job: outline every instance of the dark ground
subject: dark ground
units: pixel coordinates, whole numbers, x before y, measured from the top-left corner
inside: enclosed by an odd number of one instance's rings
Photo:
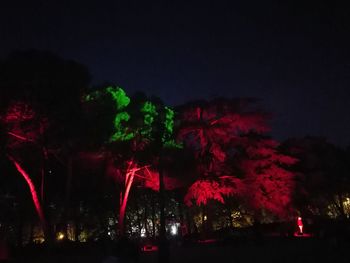
[[[175,262],[186,263],[188,262],[195,263],[242,262],[246,263],[249,262],[291,262],[295,263],[302,262],[350,262],[350,242],[337,242],[331,239],[297,238],[293,238],[269,238],[258,244],[250,241],[225,243],[195,244],[191,244],[186,246],[172,245],[170,249],[170,263]],[[112,251],[109,247],[93,244],[85,244],[78,247],[71,248],[65,247],[46,249],[36,249],[35,253],[33,249],[28,249],[16,252],[15,259],[13,262],[39,263],[74,262],[80,262],[93,263],[102,262]],[[157,252],[141,252],[138,263],[157,262]]]

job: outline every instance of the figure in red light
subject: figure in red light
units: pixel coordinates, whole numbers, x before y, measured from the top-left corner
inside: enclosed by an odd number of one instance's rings
[[[302,235],[303,235],[303,224],[302,219],[303,218],[299,217],[298,216],[297,223],[299,230],[299,234]]]

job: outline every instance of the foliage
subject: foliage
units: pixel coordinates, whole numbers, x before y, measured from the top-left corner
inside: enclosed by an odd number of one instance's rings
[[[198,102],[185,106],[182,114],[183,122],[180,135],[193,150],[198,159],[198,178],[189,188],[185,198],[186,205],[190,205],[193,199],[197,205],[206,204],[210,198],[225,203],[225,197],[234,196],[242,201],[253,210],[265,209],[280,216],[284,216],[289,207],[294,184],[294,175],[285,168],[295,163],[295,159],[277,152],[278,143],[259,135],[267,131],[267,115],[249,107],[249,103],[220,99],[209,102]]]
[[[255,210],[264,209],[273,213],[281,217],[286,217],[291,210],[292,206],[292,196],[294,189],[294,173],[287,169],[292,165],[295,164],[297,160],[287,155],[281,154],[278,149],[278,143],[271,139],[260,136],[254,136],[250,135],[245,138],[243,153],[243,157],[239,162],[240,168],[244,174],[245,193],[243,198],[248,205]]]
[[[178,137],[185,141],[186,145],[194,148],[196,157],[201,158],[202,164],[201,174],[203,176],[212,172],[216,173],[220,166],[225,162],[228,152],[227,148],[233,141],[238,140],[240,135],[251,131],[263,132],[268,130],[266,123],[267,115],[254,109],[250,110],[243,108],[244,103],[237,101],[221,99],[217,99],[209,102],[203,101],[186,104],[180,108],[181,112],[180,117],[181,123]]]
[[[237,182],[235,175],[230,171],[230,167],[227,161],[230,154],[232,143],[240,139],[241,134],[252,130],[261,131],[267,130],[267,127],[263,120],[266,118],[265,114],[259,112],[255,110],[248,110],[241,107],[239,101],[217,99],[219,100],[194,102],[180,107],[180,123],[179,136],[184,142],[185,146],[192,149],[196,157],[198,180],[189,189],[186,199],[186,203],[189,204],[189,200],[194,198],[198,204],[207,202],[207,199],[213,198],[223,203],[223,197],[239,191],[239,189],[235,189],[228,183]],[[202,190],[200,186],[205,186]],[[225,180],[220,179],[225,177]],[[216,190],[219,193],[215,194]]]
[[[43,135],[47,131],[48,127],[48,120],[45,116],[40,116],[29,103],[26,103],[22,101],[13,101],[8,107],[1,119],[6,130],[7,134],[10,138],[8,147],[13,148],[26,144],[42,144]]]
[[[317,215],[326,216],[330,213],[336,216],[345,216],[345,209],[344,205],[350,192],[349,181],[349,173],[350,167],[348,162],[349,158],[346,151],[328,142],[324,138],[314,137],[307,137],[296,139],[290,139],[284,142],[282,146],[283,151],[292,156],[301,160],[294,166],[294,170],[297,174],[296,187],[294,195],[294,201],[298,209],[306,213]],[[330,210],[335,209],[335,213]]]
[[[121,88],[111,86],[85,95],[85,101],[88,103],[101,103],[108,102],[108,96],[115,106],[111,108],[115,114],[114,121],[114,131],[109,141],[106,145],[105,150],[108,149],[108,154],[111,160],[109,163],[109,171],[113,173],[113,177],[122,181],[122,190],[120,194],[119,230],[122,235],[125,231],[124,220],[128,198],[132,186],[135,182],[139,184],[144,181],[143,186],[159,191],[161,187],[160,174],[154,171],[159,169],[162,157],[162,147],[175,145],[173,137],[174,112],[169,107],[164,107],[159,103],[157,104],[149,100],[131,100]],[[174,179],[167,179],[168,183],[172,188],[176,184]],[[165,115],[165,121],[161,118]]]
[[[239,194],[242,189],[242,183],[240,180],[233,177],[228,177],[224,178],[220,178],[215,180],[202,179],[198,180],[190,186],[184,199],[186,206],[192,206],[192,200],[194,200],[198,206],[207,204],[208,200],[215,200],[221,203],[225,203],[224,198],[231,196],[235,194]]]

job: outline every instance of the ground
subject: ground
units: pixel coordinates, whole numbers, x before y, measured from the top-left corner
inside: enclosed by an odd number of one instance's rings
[[[257,262],[261,263],[266,262],[272,263],[273,262],[291,262],[295,263],[304,262],[349,262],[348,257],[348,252],[350,247],[350,243],[346,242],[339,243],[334,240],[328,240],[308,238],[273,238],[275,239],[265,240],[257,244],[253,242],[245,242],[241,244],[217,244],[213,243],[182,246],[173,245],[170,250],[170,263],[180,262],[181,263],[206,263],[233,262],[238,263]],[[13,262],[24,262],[29,263],[33,262],[40,263],[72,262],[101,263],[108,253],[106,249],[97,249],[93,247],[83,247],[69,252],[61,250],[51,250],[50,253],[44,252],[31,255],[28,251],[22,254]],[[139,263],[146,263],[157,262],[157,252],[140,253]]]

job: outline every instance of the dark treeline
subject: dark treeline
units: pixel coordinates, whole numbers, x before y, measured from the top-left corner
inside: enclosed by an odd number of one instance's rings
[[[13,53],[0,61],[0,145],[1,149],[0,170],[0,234],[13,244],[20,246],[26,244],[67,240],[84,242],[118,238],[125,235],[136,239],[163,236],[177,238],[192,235],[204,237],[217,235],[225,230],[251,226],[258,223],[294,222],[298,215],[313,222],[348,219],[350,214],[350,150],[330,144],[325,138],[312,137],[292,138],[279,143],[269,136],[269,114],[260,110],[257,100],[242,98],[220,98],[209,101],[191,101],[173,108],[167,107],[159,98],[140,92],[129,95],[121,88],[111,85],[90,87],[90,73],[86,67],[76,62],[63,59],[48,52],[32,50]]]

